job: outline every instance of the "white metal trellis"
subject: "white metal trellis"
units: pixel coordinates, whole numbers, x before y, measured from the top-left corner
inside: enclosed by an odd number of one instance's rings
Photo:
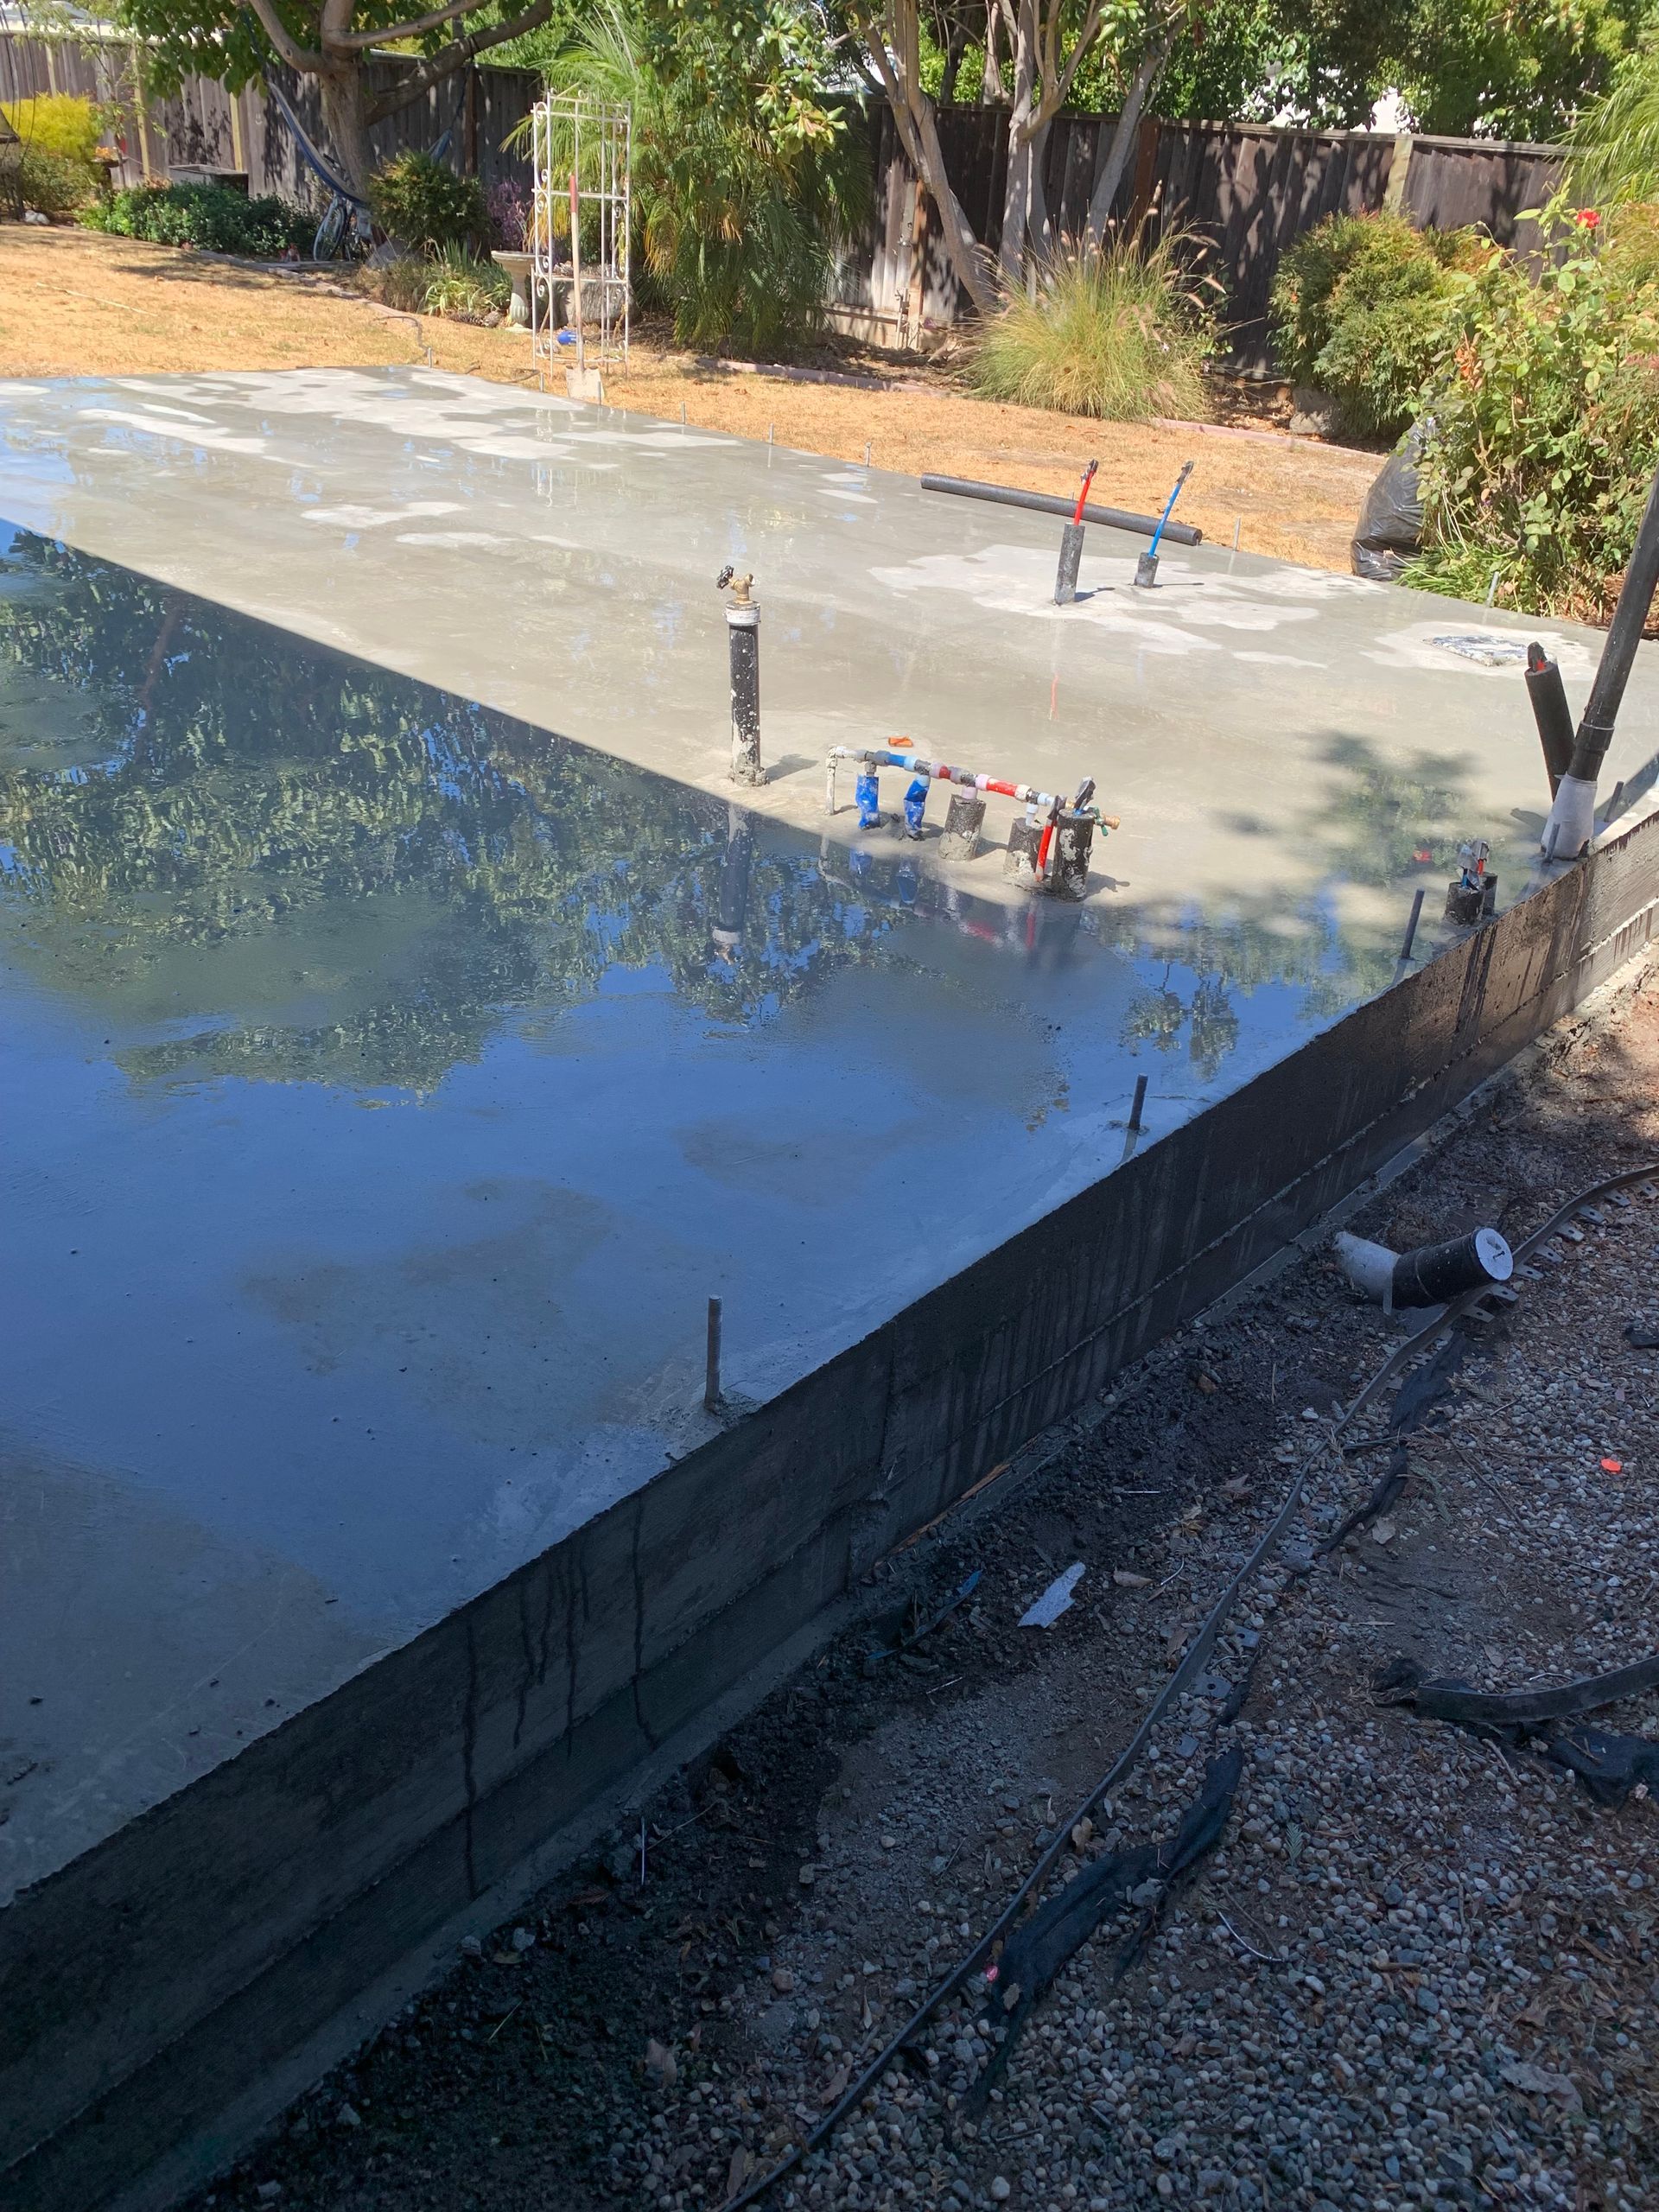
[[[631,111],[626,104],[603,101],[579,93],[546,98],[532,112],[534,194],[531,238],[533,349],[541,385],[563,365],[569,391],[579,397],[601,397],[600,378],[605,367],[626,361],[630,334]]]

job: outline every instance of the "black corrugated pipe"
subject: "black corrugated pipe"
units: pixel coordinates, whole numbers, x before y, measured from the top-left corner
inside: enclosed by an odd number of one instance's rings
[[[1553,803],[1563,777],[1568,772],[1574,747],[1574,735],[1570,710],[1558,664],[1547,656],[1541,645],[1533,642],[1527,650],[1526,683],[1543,751]]]
[[[1562,778],[1541,842],[1546,859],[1571,860],[1586,849],[1594,833],[1594,800],[1597,782],[1659,578],[1659,473],[1656,469],[1567,773]]]
[[[942,493],[1039,512],[1058,514],[1069,521],[1074,520],[1074,500],[979,481],[926,474],[920,480],[923,490]],[[1151,538],[1159,531],[1159,518],[1096,505],[1085,505],[1077,518],[1085,523],[1096,523]],[[1194,546],[1204,542],[1201,528],[1170,521],[1162,532],[1166,540]]]

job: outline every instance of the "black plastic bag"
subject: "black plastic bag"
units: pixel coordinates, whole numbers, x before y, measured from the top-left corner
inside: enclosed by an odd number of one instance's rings
[[[1414,424],[1388,460],[1366,496],[1351,545],[1351,567],[1355,575],[1375,582],[1395,581],[1408,559],[1420,550],[1423,515],[1418,474],[1426,424]]]

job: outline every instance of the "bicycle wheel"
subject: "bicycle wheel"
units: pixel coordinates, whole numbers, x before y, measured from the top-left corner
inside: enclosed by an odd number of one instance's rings
[[[348,219],[348,207],[343,197],[337,194],[331,200],[318,226],[314,240],[313,259],[319,262],[332,260],[339,255]]]

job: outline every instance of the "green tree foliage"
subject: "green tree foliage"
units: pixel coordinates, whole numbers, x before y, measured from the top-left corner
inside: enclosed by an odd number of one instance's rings
[[[432,87],[478,57],[550,21],[556,1],[439,0],[426,7],[418,0],[117,0],[117,21],[146,42],[145,76],[163,92],[190,73],[225,81],[233,91],[259,76],[275,61],[317,83],[327,152],[354,189],[365,187],[370,169],[369,127],[419,102]],[[395,43],[411,53],[412,65],[394,84],[371,96],[365,73],[374,48]]]
[[[1473,280],[1457,345],[1422,398],[1429,429],[1421,472],[1426,549],[1406,580],[1482,599],[1495,572],[1500,604],[1592,621],[1610,618],[1659,454],[1659,262],[1651,211],[1627,226],[1590,224],[1559,199],[1544,219],[1548,251],[1535,270],[1499,254]]]
[[[1578,200],[1592,205],[1659,200],[1659,33],[1650,32],[1637,49],[1625,57],[1605,97],[1585,111],[1574,129],[1569,190]]]
[[[731,0],[716,11],[687,0],[643,0],[629,10],[602,0],[575,33],[543,57],[550,87],[629,102],[633,118],[633,199],[645,268],[673,318],[679,342],[771,354],[789,351],[819,325],[833,274],[836,245],[863,213],[868,194],[868,149],[845,105],[823,93],[823,50],[803,13],[779,0]]]
[[[1414,416],[1422,388],[1446,357],[1473,272],[1484,267],[1494,250],[1474,231],[1421,232],[1395,214],[1331,217],[1296,239],[1282,256],[1272,292],[1271,315],[1279,363],[1287,377],[1330,393],[1340,402],[1344,429],[1359,436],[1396,437]]]

